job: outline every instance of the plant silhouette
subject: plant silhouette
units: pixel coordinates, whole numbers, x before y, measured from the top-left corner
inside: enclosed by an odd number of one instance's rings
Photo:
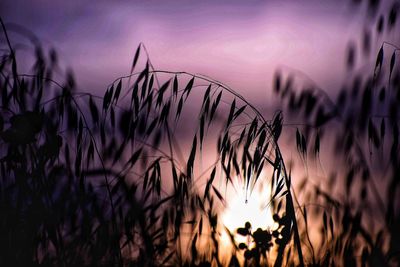
[[[336,101],[316,85],[298,86],[293,76],[276,72],[273,91],[283,100],[283,110],[275,113],[270,120],[242,96],[224,84],[204,76],[155,69],[149,58],[143,57],[145,46],[140,44],[135,53],[129,75],[118,78],[110,84],[102,95],[80,91],[72,73],[66,70],[59,80],[54,70],[60,70],[57,53],[53,50],[45,51],[36,41],[32,42],[34,57],[32,71],[27,74],[20,72],[21,62],[16,59],[18,51],[9,37],[5,24],[0,20],[6,49],[2,50],[0,68],[0,212],[0,266],[290,266],[397,266],[400,262],[399,165],[399,132],[400,72],[397,61],[399,48],[385,41],[376,54],[376,62],[371,74],[366,76],[356,70],[357,45],[350,43],[345,67],[352,76],[349,86],[340,91]],[[275,225],[271,228],[253,230],[249,222],[234,232],[224,228],[219,217],[220,210],[226,200],[221,190],[233,184],[234,176],[241,180],[246,192],[251,192],[262,177],[263,170],[270,173],[271,196],[269,200]],[[320,163],[319,156],[332,150],[339,167],[328,185],[313,184],[308,176],[296,189],[292,184],[291,165],[288,169],[278,142],[285,134],[291,137],[304,167],[311,158]],[[375,17],[377,35],[395,29],[399,6],[396,1],[384,14]],[[363,36],[361,49],[366,56],[373,51],[371,34],[367,32]],[[294,133],[287,129],[283,116],[300,120]],[[370,1],[367,8],[375,14],[380,1]],[[229,235],[229,250],[223,249],[222,233]],[[210,166],[200,166],[204,156],[212,159]],[[216,152],[215,159],[206,151],[211,145]],[[247,242],[237,242],[237,235],[245,238]],[[337,184],[340,194],[330,190]],[[311,230],[319,236],[314,240],[310,234]],[[298,192],[305,192],[303,198],[298,198]],[[224,181],[225,187],[216,184],[220,180]]]

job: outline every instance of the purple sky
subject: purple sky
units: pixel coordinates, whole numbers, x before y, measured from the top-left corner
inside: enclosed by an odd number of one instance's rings
[[[208,75],[229,85],[257,104],[266,103],[272,98],[271,81],[275,69],[285,67],[301,70],[329,92],[340,86],[344,76],[345,53],[349,40],[359,41],[364,26],[364,12],[356,12],[347,1],[270,1],[204,1],[90,1],[70,1],[48,0],[27,1],[21,0],[2,0],[0,4],[0,14],[6,22],[17,23],[33,31],[45,45],[54,46],[59,52],[63,62],[74,69],[83,90],[94,90],[102,92],[105,86],[117,77],[128,73],[134,52],[139,42],[143,42],[149,51],[152,62],[156,68],[177,71],[181,70]],[[380,44],[373,44],[372,51],[378,51]]]

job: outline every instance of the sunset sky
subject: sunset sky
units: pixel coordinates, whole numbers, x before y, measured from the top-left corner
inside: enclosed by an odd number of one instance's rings
[[[400,67],[399,0],[113,0],[0,0],[0,105],[0,196],[4,242],[0,242],[0,266],[63,265],[112,266],[137,266],[165,266],[187,266],[225,265],[219,263],[220,258],[230,266],[239,260],[243,263],[290,266],[355,266],[398,266],[400,255],[399,170]],[[3,264],[5,259],[18,264]]]
[[[18,24],[32,31],[47,46],[55,47],[60,54],[61,61],[73,68],[82,90],[94,91],[102,91],[111,80],[128,72],[136,48],[141,41],[147,48],[154,66],[159,69],[197,73],[208,75],[229,85],[262,108],[271,101],[272,94],[270,88],[274,71],[278,68],[285,70],[300,70],[318,84],[323,84],[326,90],[331,91],[341,86],[345,72],[345,53],[349,42],[359,43],[364,27],[368,23],[364,12],[355,12],[356,8],[348,1],[239,1],[180,1],[108,1],[85,2],[77,1],[41,1],[3,0],[0,4],[0,14],[5,22]],[[372,51],[379,50],[380,44],[372,44]]]

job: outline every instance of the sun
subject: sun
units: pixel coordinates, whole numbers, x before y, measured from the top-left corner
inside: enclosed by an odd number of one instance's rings
[[[268,205],[271,195],[269,186],[260,182],[255,187],[252,192],[247,192],[247,198],[246,195],[246,191],[242,185],[239,189],[235,186],[227,190],[227,206],[222,213],[222,222],[224,226],[228,228],[231,233],[235,232],[237,228],[244,226],[246,222],[250,222],[254,231],[258,228],[269,229],[273,227],[275,223],[272,217],[272,213],[270,205]]]

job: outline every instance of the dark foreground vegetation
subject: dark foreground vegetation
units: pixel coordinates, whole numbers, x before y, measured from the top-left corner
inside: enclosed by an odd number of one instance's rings
[[[400,164],[399,149],[400,69],[397,61],[399,48],[385,42],[378,52],[375,67],[367,74],[353,69],[355,48],[349,48],[348,69],[352,75],[335,100],[312,83],[300,84],[292,74],[277,72],[274,83],[274,91],[283,100],[284,110],[267,119],[240,95],[220,82],[186,73],[176,73],[155,70],[149,60],[139,69],[144,47],[139,46],[133,59],[130,75],[116,79],[101,96],[79,91],[71,73],[66,72],[61,80],[55,78],[60,72],[56,51],[45,51],[34,43],[35,60],[31,73],[21,74],[15,49],[1,20],[3,29],[0,72],[0,266],[398,266],[400,262]],[[220,223],[219,213],[225,201],[219,181],[227,187],[236,176],[250,193],[263,172],[270,176],[271,196],[270,201],[276,228],[252,229],[249,223],[232,233]],[[293,137],[293,145],[307,170],[308,162],[319,162],[319,157],[328,154],[334,163],[317,184],[311,175],[296,183],[277,141],[283,136]],[[398,6],[393,6],[384,22],[378,17],[376,30],[379,34],[395,25]],[[283,114],[297,120],[294,132],[284,125]],[[229,249],[224,248],[220,237],[223,232],[230,236]],[[212,158],[212,165],[198,167],[207,156]],[[247,236],[247,243],[236,243],[236,235]],[[182,130],[188,122],[188,112],[194,131]],[[207,147],[212,147],[215,156],[206,155]],[[365,51],[371,50],[364,41]]]

